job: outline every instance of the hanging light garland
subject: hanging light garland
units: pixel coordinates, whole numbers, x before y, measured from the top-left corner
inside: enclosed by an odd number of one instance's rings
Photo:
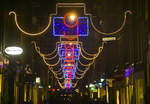
[[[97,33],[105,35],[113,35],[121,31],[125,25],[127,16],[127,14],[132,14],[132,12],[128,10],[124,12],[124,18],[123,22],[120,27],[113,32],[107,33],[108,32],[103,32],[96,28],[93,22],[92,18],[92,14],[86,13],[86,5],[83,3],[57,3],[56,6],[56,13],[54,14],[50,14],[49,19],[48,25],[41,32],[35,33],[31,33],[24,31],[18,23],[17,18],[17,14],[13,11],[10,12],[9,15],[14,15],[15,22],[18,29],[22,32],[27,35],[34,36],[38,36],[44,34],[49,28],[52,22],[53,31],[53,35],[57,37],[60,37],[60,41],[56,43],[56,45],[55,49],[51,52],[47,54],[42,53],[40,48],[35,41],[32,42],[34,45],[36,51],[42,58],[43,62],[47,65],[49,70],[53,73],[57,81],[61,88],[66,89],[75,88],[79,80],[83,78],[86,73],[90,68],[90,67],[94,62],[96,58],[100,55],[103,50],[104,46],[104,42],[102,42],[102,45],[98,47],[98,49],[97,53],[92,54],[87,52],[84,48],[82,43],[83,42],[79,41],[79,37],[85,37],[89,35],[89,23],[90,23],[92,27]],[[79,8],[83,8],[84,12],[84,16],[82,17],[77,16],[77,14],[75,13],[70,12],[66,13],[63,17],[58,17],[58,8],[66,8],[64,7]],[[60,69],[56,70],[55,70],[58,65],[60,65]],[[80,66],[81,68],[78,67]]]
[[[18,29],[22,32],[27,35],[33,36],[37,36],[42,34],[46,32],[49,28],[51,23],[51,16],[49,17],[49,21],[47,26],[45,27],[46,28],[41,31],[42,32],[34,33],[30,33],[23,30],[18,23],[17,19],[17,15],[16,12],[12,11],[8,13],[10,14],[8,15],[12,15],[13,14],[14,15],[15,23]]]

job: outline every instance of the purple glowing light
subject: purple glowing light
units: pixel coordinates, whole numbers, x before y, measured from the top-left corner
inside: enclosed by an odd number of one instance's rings
[[[4,64],[3,66],[3,61],[0,61],[0,68],[3,68]]]
[[[134,67],[130,67],[127,69],[125,69],[125,77],[129,77],[130,74],[133,74],[134,70]]]

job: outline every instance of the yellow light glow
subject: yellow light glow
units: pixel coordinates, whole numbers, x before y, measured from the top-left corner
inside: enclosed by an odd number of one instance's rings
[[[27,92],[27,85],[24,85],[24,100],[26,103],[27,99],[27,94],[26,96]]]
[[[119,90],[116,91],[116,92],[117,104],[120,104],[119,97]]]
[[[22,32],[27,35],[33,36],[37,36],[42,34],[46,32],[49,28],[51,24],[51,16],[49,17],[49,21],[47,26],[41,31],[36,33],[32,33],[26,32],[26,31],[22,29],[17,20],[17,16],[16,12],[12,11],[8,13],[10,14],[8,15],[12,15],[13,14],[14,15],[15,23],[18,29]]]
[[[70,42],[69,45],[72,45],[74,43]]]
[[[102,97],[101,96],[100,93],[101,95],[100,91],[101,93],[100,88],[98,88],[98,98]]]
[[[51,88],[51,85],[49,85],[48,88]]]
[[[58,79],[57,81],[59,85],[62,89],[65,89],[65,85],[63,85]]]
[[[95,54],[90,54],[86,52],[83,48],[83,46],[82,46],[81,47],[80,52],[82,57],[86,59],[87,60],[95,60],[99,55],[102,51],[104,46],[104,42],[101,44],[103,45],[98,48],[98,52]],[[90,56],[94,56],[90,58],[83,55],[86,54]],[[82,44],[81,42],[81,46]],[[82,53],[82,51],[83,51],[83,52]]]
[[[71,56],[71,54],[69,53],[66,55]]]
[[[71,64],[68,64],[68,66],[71,66]]]
[[[126,23],[127,18],[127,14],[131,14],[133,13],[129,10],[125,11],[124,15],[124,19],[122,25],[116,30],[112,32],[103,32],[96,28],[94,24],[92,19],[92,15],[90,14],[85,14],[90,16],[90,18],[91,25],[94,29],[94,30],[100,34],[107,35],[111,35],[116,34],[121,31],[124,27]]]
[[[74,21],[76,18],[77,17],[73,14],[71,15],[70,16],[70,20]]]

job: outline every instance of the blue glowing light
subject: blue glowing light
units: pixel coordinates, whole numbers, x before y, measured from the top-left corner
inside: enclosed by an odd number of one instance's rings
[[[70,89],[71,87],[71,83],[67,81],[66,80],[65,87],[65,88]]]
[[[79,59],[80,55],[80,44],[76,43],[69,42],[70,40],[66,37],[66,38],[65,42],[62,42],[58,44],[58,53],[60,60],[62,70],[65,81],[65,88],[71,88],[72,84],[72,80],[76,79],[75,78],[75,75],[78,64]],[[88,36],[89,32],[89,21],[88,17],[79,17],[75,20],[77,21],[70,21],[65,18],[65,17],[57,17],[53,17],[53,35],[56,36],[73,36]],[[64,21],[64,18],[66,19]],[[75,38],[70,38],[73,39]]]
[[[67,35],[77,35],[77,26],[76,26],[72,28],[70,28],[66,26],[65,25],[63,21],[64,17],[53,17],[53,35],[56,36],[64,36],[64,32],[66,32]],[[79,30],[78,36],[88,36],[89,32],[89,21],[88,17],[79,17],[78,20],[78,32]]]
[[[67,44],[61,43],[59,43],[58,46],[58,52],[61,62],[61,66],[63,71],[64,77],[64,79],[73,79],[75,78],[75,74],[78,63],[79,58],[80,54],[80,46],[81,45],[77,44],[70,45],[66,43]]]
[[[68,52],[67,53],[71,52],[71,56],[72,55],[75,57],[73,57],[75,61],[76,60],[79,60],[80,52],[80,45],[78,44],[79,45],[75,44],[74,47],[74,56],[72,53],[71,47],[70,49],[66,50],[65,49],[65,45],[67,44],[58,44],[58,53],[60,58],[64,60],[65,60],[66,56],[65,52],[66,54],[66,51]]]

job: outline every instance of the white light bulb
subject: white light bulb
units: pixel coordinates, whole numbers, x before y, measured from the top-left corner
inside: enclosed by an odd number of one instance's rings
[[[69,53],[66,55],[71,56],[71,54]]]
[[[71,15],[70,18],[73,22],[75,20],[75,16],[73,15]]]

